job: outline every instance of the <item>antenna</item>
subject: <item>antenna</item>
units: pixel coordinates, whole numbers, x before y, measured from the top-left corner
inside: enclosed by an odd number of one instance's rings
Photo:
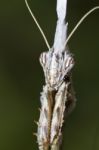
[[[50,46],[46,37],[44,33],[37,20],[30,8],[28,3],[27,0],[25,0],[25,3],[28,9],[28,10],[32,17],[40,32],[48,48],[49,50],[50,48]]]
[[[71,32],[68,37],[64,45],[66,46],[68,42],[78,28],[85,19],[93,12],[98,9],[99,9],[99,6],[97,6],[93,8],[86,13],[80,20]]]

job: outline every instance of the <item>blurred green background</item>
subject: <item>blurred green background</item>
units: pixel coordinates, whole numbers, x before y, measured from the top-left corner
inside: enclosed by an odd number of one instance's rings
[[[25,5],[24,0],[1,0],[0,3],[0,150],[38,150],[36,138],[32,136],[32,132],[36,132],[36,126],[33,122],[33,120],[38,120],[39,116],[38,108],[40,107],[40,100],[39,102],[40,93],[42,90],[42,86],[44,83],[44,78],[42,69],[39,63],[39,57],[40,53],[47,50],[47,48]],[[89,16],[85,22],[81,25],[72,38],[69,43],[69,46],[72,53],[74,53],[76,62],[75,68],[73,72],[73,77],[74,85],[76,93],[77,100],[77,105],[73,113],[68,117],[64,130],[63,150],[99,150],[99,10],[98,10]],[[53,43],[53,41],[56,24],[56,12],[55,10],[56,0],[28,0],[29,4],[31,8],[35,14],[47,37],[51,46]],[[68,32],[70,32],[79,20],[88,10],[97,5],[99,5],[99,0],[68,0],[68,13],[67,19],[69,24],[69,28]]]

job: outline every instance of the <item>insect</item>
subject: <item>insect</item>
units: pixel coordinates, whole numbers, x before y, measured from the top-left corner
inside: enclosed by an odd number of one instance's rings
[[[67,35],[68,23],[65,22],[66,14],[66,12],[67,0],[57,0],[57,15],[58,19],[57,22],[56,29],[53,46],[50,48],[49,44],[45,35],[34,15],[31,10],[26,0],[25,1],[26,5],[32,17],[40,31],[49,50],[50,51],[44,52],[40,55],[40,61],[41,65],[43,68],[45,79],[45,84],[43,87],[43,91],[40,98],[41,104],[40,119],[39,117],[38,128],[37,137],[39,148],[39,150],[49,150],[49,148],[52,150],[59,150],[60,144],[61,144],[62,128],[63,125],[65,112],[66,112],[66,116],[74,107],[76,102],[75,94],[72,85],[72,70],[75,64],[73,55],[71,54],[67,45],[68,42],[72,36],[79,26],[84,20],[88,15],[97,9],[99,9],[99,6],[95,7],[86,13],[77,24],[67,38]]]

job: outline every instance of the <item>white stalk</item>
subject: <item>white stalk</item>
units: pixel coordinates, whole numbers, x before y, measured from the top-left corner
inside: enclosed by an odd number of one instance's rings
[[[64,44],[67,38],[67,31],[68,23],[65,23],[66,16],[67,6],[67,0],[57,0],[57,8],[56,6],[57,15],[58,21],[57,19],[56,31],[54,41],[54,51],[57,51],[55,52],[59,51],[63,51],[65,48],[64,49]]]

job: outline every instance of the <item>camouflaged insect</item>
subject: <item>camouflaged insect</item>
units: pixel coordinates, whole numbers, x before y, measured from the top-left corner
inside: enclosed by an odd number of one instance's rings
[[[37,133],[39,148],[41,150],[49,150],[49,146],[52,150],[57,150],[59,149],[62,133],[62,127],[63,125],[65,112],[68,113],[72,105],[74,107],[75,99],[74,93],[72,89],[71,76],[71,72],[74,65],[74,59],[72,55],[64,44],[66,40],[67,36],[67,28],[68,24],[66,22],[65,24],[66,9],[66,5],[67,1],[65,0],[57,0],[57,11],[58,19],[57,23],[56,30],[53,47],[47,52],[43,52],[40,57],[40,62],[43,68],[45,79],[46,84],[43,89],[43,91],[41,97],[41,110],[38,129],[38,135]]]
[[[72,85],[72,69],[74,66],[74,59],[68,49],[67,44],[71,37],[80,25],[85,19],[86,17],[94,11],[98,9],[99,9],[99,6],[97,6],[88,11],[80,20],[69,35],[67,38],[67,31],[68,23],[65,23],[66,12],[67,0],[57,0],[57,13],[58,19],[57,23],[56,30],[53,47],[51,49],[45,35],[34,15],[31,10],[27,2],[27,0],[25,0],[26,5],[33,19],[42,35],[43,38],[49,50],[48,52],[45,52],[41,54],[40,58],[40,62],[43,68],[44,72],[46,85],[43,87],[43,91],[40,98],[41,104],[40,115],[39,122],[36,122],[38,126],[38,130],[37,135],[36,133],[39,149],[40,150],[59,150],[60,148],[62,137],[62,130],[64,119],[64,117],[68,115],[73,109],[75,105],[76,100],[75,98],[75,94]]]
[[[39,122],[36,122],[38,126],[38,130],[37,134],[35,134],[37,137],[39,148],[39,150],[59,150],[60,148],[62,137],[62,130],[64,119],[64,117],[68,115],[73,109],[75,105],[76,100],[75,98],[75,94],[72,85],[72,69],[74,66],[74,59],[68,49],[67,44],[71,37],[80,25],[85,19],[86,17],[94,11],[98,9],[99,9],[99,6],[97,6],[88,11],[80,20],[69,35],[67,38],[67,31],[68,23],[65,23],[66,12],[67,0],[57,0],[57,13],[58,19],[57,23],[56,30],[53,47],[51,49],[45,35],[34,15],[31,10],[27,2],[27,0],[25,0],[26,5],[33,19],[42,35],[43,38],[49,50],[48,52],[45,52],[41,54],[40,58],[40,62],[43,68],[44,72],[46,85],[43,87],[43,91],[40,98],[41,104],[40,115]]]

